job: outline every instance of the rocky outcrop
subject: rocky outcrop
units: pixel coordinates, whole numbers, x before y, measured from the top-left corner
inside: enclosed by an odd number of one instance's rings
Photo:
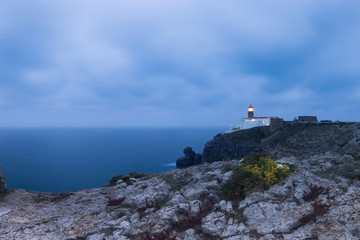
[[[282,131],[274,133],[270,132],[268,127],[260,127],[238,131],[231,133],[219,134],[206,144],[203,150],[202,157],[202,162],[210,162],[221,161],[231,159],[240,159],[251,152],[262,150],[269,152],[278,157],[293,156],[306,156],[310,157],[316,154],[323,154],[327,152],[352,155],[355,159],[360,159],[360,123],[339,123],[299,123],[285,126]]]
[[[181,169],[173,170],[145,180],[139,180],[125,187],[118,185],[75,192],[71,194],[39,193],[22,190],[12,191],[0,201],[0,239],[135,239],[146,239],[146,234],[153,236],[164,234],[164,230],[170,237],[177,236],[177,239],[204,239],[199,231],[204,224],[204,229],[209,229],[211,219],[204,217],[215,211],[215,207],[219,206],[221,184],[229,178],[231,171],[222,173],[223,163],[218,162],[211,165],[207,164]],[[113,204],[117,200],[119,204],[113,206],[109,206],[110,199]],[[226,164],[237,164],[237,160]]]
[[[7,186],[4,175],[3,174],[0,168],[0,193],[7,192]]]
[[[315,123],[306,123],[304,124],[300,123],[292,125],[284,129],[282,133],[282,137],[273,142],[270,146],[267,146],[264,150],[271,152],[279,157],[291,156],[310,157],[317,154],[324,154],[327,152],[343,154],[347,154],[352,156],[357,159],[360,159],[360,123],[343,123],[338,123],[325,124]]]
[[[179,167],[187,167],[200,164],[201,162],[201,155],[194,152],[191,147],[187,147],[183,150],[185,156],[177,159],[176,162],[176,166]]]
[[[104,239],[109,240],[122,239],[127,240],[131,239],[138,240],[156,237],[164,239],[185,239],[189,240],[222,239],[230,240],[234,239],[289,239],[359,239],[360,219],[360,183],[358,179],[349,179],[338,175],[334,178],[326,175],[320,176],[316,173],[327,168],[327,161],[339,168],[345,165],[358,163],[347,155],[325,153],[308,158],[284,157],[278,161],[294,164],[297,170],[283,181],[263,191],[252,193],[239,202],[232,202],[223,198],[221,188],[232,173],[232,167],[240,163],[235,161],[207,163],[183,169],[173,170],[148,179],[139,179],[126,187],[119,185],[86,190],[67,194],[61,193],[57,194],[28,192],[24,190],[16,190],[5,196],[0,202],[0,239]],[[320,186],[328,190],[321,193],[318,198],[330,208],[325,214],[316,216],[315,221],[302,222],[302,217],[313,212],[315,200],[304,200],[304,193],[309,192],[310,186]]]

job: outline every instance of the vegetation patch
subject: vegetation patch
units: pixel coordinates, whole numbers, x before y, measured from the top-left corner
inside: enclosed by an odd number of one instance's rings
[[[145,189],[149,186],[146,184],[142,185],[140,187],[141,189]]]
[[[233,169],[233,165],[230,163],[224,163],[222,167],[221,168],[221,173],[223,174],[229,171],[232,171]]]
[[[330,208],[330,204],[323,203],[319,200],[316,200],[313,204],[312,202],[313,209],[311,213],[303,215],[300,219],[300,223],[301,221],[304,225],[305,224],[311,221],[316,222],[316,220],[318,216],[320,217],[327,213],[328,212]]]
[[[171,199],[167,198],[155,198],[155,209],[159,210],[161,208]]]
[[[329,193],[329,189],[325,189],[324,187],[313,185],[311,183],[310,188],[310,190],[308,191],[304,191],[303,194],[303,200],[308,201],[313,201],[319,197],[317,196],[324,195],[325,195]]]
[[[199,205],[199,211],[197,214],[193,215],[190,214],[190,211],[186,211],[186,210],[181,213],[182,215],[179,221],[173,225],[174,228],[181,232],[183,232],[189,229],[193,229],[197,232],[200,233],[202,232],[201,227],[202,219],[208,215],[212,210],[214,206],[217,201],[213,195],[209,194],[204,194],[199,197],[199,200],[203,202],[203,204]],[[209,239],[211,238],[207,238],[205,239]]]
[[[175,240],[176,238],[176,236],[171,237],[169,233],[163,231],[159,234],[155,234],[151,235],[147,232],[143,237],[143,240]]]
[[[125,199],[125,197],[120,197],[122,198],[113,199],[109,199],[107,203],[107,206],[116,206],[121,204]]]
[[[264,156],[264,153],[255,153],[250,155],[239,161],[239,165],[234,168],[233,173],[229,179],[224,185],[222,189],[225,196],[229,199],[238,199],[240,200],[246,197],[249,193],[266,189],[271,185],[283,180],[290,174],[290,167],[285,164],[280,164],[276,163],[273,159]]]
[[[316,222],[317,218],[322,216],[328,212],[330,208],[331,205],[329,204],[324,203],[318,198],[320,195],[324,195],[329,193],[329,189],[327,189],[323,187],[314,185],[310,185],[310,190],[308,191],[304,191],[303,196],[302,198],[306,201],[314,201],[312,204],[313,208],[312,212],[309,213],[304,215],[299,219],[301,223],[305,224],[311,221]]]
[[[116,185],[119,180],[121,180],[128,184],[128,185],[132,183],[130,180],[130,178],[141,179],[148,179],[156,175],[154,174],[137,173],[136,171],[133,171],[126,175],[124,175],[120,174],[112,177],[109,182],[109,186],[113,186]]]
[[[66,199],[74,194],[73,192],[68,192],[50,193],[34,192],[32,193],[37,193],[33,196],[33,200],[37,203],[45,201],[56,202],[58,202]]]
[[[122,217],[126,215],[127,214],[123,211],[121,211],[117,213],[117,217],[121,218]]]
[[[153,212],[155,212],[161,209],[169,200],[168,198],[155,198],[155,201],[148,201],[148,199],[146,199],[146,206],[144,207],[138,208],[137,211],[142,214],[143,213],[147,210],[151,208],[153,208]]]

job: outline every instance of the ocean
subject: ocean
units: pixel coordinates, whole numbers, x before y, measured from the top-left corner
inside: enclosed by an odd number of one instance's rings
[[[190,145],[196,153],[201,153],[206,142],[210,140],[217,134],[225,131],[225,129],[184,129],[180,128],[168,129],[150,129],[92,128],[1,128],[0,133],[0,165],[7,182],[9,189],[18,188],[35,191],[52,192],[73,191],[99,187],[107,184],[112,176],[119,174],[126,174],[133,171],[155,174],[176,168],[175,164],[176,159],[183,156],[183,149]]]

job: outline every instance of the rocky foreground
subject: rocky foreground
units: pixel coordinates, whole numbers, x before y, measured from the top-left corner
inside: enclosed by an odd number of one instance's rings
[[[327,152],[315,151],[303,155],[289,156],[283,155],[279,161],[294,164],[296,169],[284,180],[263,191],[254,192],[239,200],[226,200],[222,192],[222,187],[231,176],[233,167],[239,164],[238,160],[208,163],[183,169],[172,170],[147,179],[140,179],[129,185],[122,184],[70,193],[39,193],[16,189],[0,199],[0,239],[87,239],[91,240],[132,239],[185,239],[189,240],[212,239],[225,239],[229,240],[246,239],[260,239],[264,240],[279,239],[291,240],[296,239],[360,239],[360,204],[359,159],[350,154],[339,151],[339,147],[331,146],[331,148],[322,148]],[[348,144],[352,145],[352,150],[360,147],[360,136],[359,125],[343,127],[347,129],[353,129],[345,144],[341,143],[340,148],[350,149]],[[293,138],[286,141],[295,145]],[[273,146],[273,151],[280,149]],[[279,142],[285,147],[284,142]]]
[[[360,184],[358,180],[338,179],[334,181],[319,177],[306,170],[299,169],[282,182],[272,186],[268,190],[251,194],[236,205],[221,198],[220,187],[231,176],[230,165],[238,164],[238,160],[229,162],[218,162],[193,167],[183,170],[174,170],[123,188],[116,186],[86,190],[68,194],[49,194],[29,192],[24,190],[17,190],[7,195],[0,203],[0,239],[102,239],[185,239],[189,240],[202,239],[313,239],[359,239],[360,219]],[[309,191],[310,185],[317,185],[329,189],[328,193],[320,196],[324,203],[329,204],[330,208],[328,212],[314,222],[302,224],[299,219],[312,211],[312,202],[306,202],[303,198],[304,191]],[[351,157],[327,154],[309,159],[309,164],[316,159],[321,159],[323,164],[344,161],[351,161]],[[107,206],[109,199],[120,199],[121,203],[116,206]],[[293,157],[280,160],[297,164],[297,159]]]

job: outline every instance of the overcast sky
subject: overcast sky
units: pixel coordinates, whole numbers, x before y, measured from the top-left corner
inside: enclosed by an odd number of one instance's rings
[[[277,116],[290,120],[299,115],[317,115],[319,119],[360,121],[360,2],[356,0],[251,1],[171,0],[133,0],[129,1],[109,0],[100,1],[78,0],[31,0],[0,0],[0,127],[56,126],[115,127],[139,126],[168,127],[227,126],[238,122],[247,115],[247,108],[251,103],[255,109],[255,116]]]

